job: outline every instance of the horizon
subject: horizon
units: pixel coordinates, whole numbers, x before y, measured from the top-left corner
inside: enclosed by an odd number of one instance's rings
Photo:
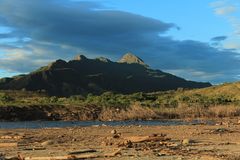
[[[69,60],[80,53],[90,58],[105,57],[115,61],[121,57],[125,53],[130,52],[144,60],[152,68],[161,70],[192,81],[210,82],[216,84],[227,82],[234,82],[240,80],[240,55],[240,2],[232,0],[207,0],[197,1],[186,0],[185,3],[176,0],[172,0],[161,2],[157,0],[144,0],[140,2],[136,0],[129,1],[125,0],[105,0],[101,1],[85,0],[38,0],[34,1],[26,0],[1,0],[0,5],[0,78],[28,73],[57,59]]]

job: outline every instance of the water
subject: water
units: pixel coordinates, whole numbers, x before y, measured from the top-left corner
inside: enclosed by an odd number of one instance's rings
[[[30,129],[48,128],[52,128],[77,127],[81,127],[101,125],[114,126],[119,126],[136,125],[140,125],[145,126],[143,125],[154,126],[158,126],[156,125],[163,126],[171,126],[182,125],[186,125],[199,124],[204,122],[202,121],[196,120],[189,122],[178,120],[143,120],[141,121],[110,121],[106,122],[98,121],[35,121],[7,122],[0,122],[0,129],[21,129],[19,128]],[[214,122],[208,121],[203,123],[211,124]]]

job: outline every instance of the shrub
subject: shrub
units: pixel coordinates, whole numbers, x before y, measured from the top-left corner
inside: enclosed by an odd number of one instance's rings
[[[0,93],[0,101],[4,103],[5,103],[15,100],[13,98],[8,95],[4,93]]]
[[[58,102],[58,98],[55,96],[50,97],[50,101],[49,99],[50,103],[54,103]]]
[[[85,97],[81,95],[72,95],[74,96],[70,96],[69,99],[72,101],[84,101],[85,99]]]
[[[176,100],[170,100],[169,102],[169,106],[175,108],[178,106],[178,101]]]
[[[189,102],[190,101],[190,97],[185,95],[183,95],[179,97],[179,100],[183,102]]]
[[[229,103],[232,102],[231,97],[223,95],[220,95],[214,98],[214,100],[215,104],[220,105],[224,105]]]

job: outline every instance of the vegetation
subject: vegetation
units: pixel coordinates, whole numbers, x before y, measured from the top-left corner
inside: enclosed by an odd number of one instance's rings
[[[75,95],[68,97],[64,97],[48,96],[43,92],[40,93],[24,91],[0,91],[0,108],[16,107],[17,108],[25,107],[30,108],[33,106],[38,107],[37,111],[41,110],[51,116],[57,113],[59,120],[63,116],[77,116],[79,120],[91,120],[95,119],[102,120],[110,120],[144,119],[163,118],[185,118],[208,117],[213,117],[240,116],[240,103],[239,90],[240,84],[235,83],[233,84],[224,84],[220,86],[214,86],[209,88],[203,89],[188,90],[180,89],[176,91],[145,93],[140,92],[126,95],[109,92],[104,92],[103,94],[99,95],[88,94],[84,96],[82,95]]]
[[[5,93],[0,93],[0,102],[4,104],[7,103],[8,103],[14,100],[13,98]]]

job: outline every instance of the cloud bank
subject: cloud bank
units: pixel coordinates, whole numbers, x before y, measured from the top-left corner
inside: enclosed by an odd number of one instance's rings
[[[181,41],[174,40],[170,37],[164,36],[166,32],[172,29],[178,29],[177,24],[163,22],[159,20],[130,13],[106,8],[101,3],[91,2],[79,2],[64,0],[36,0],[32,1],[26,0],[0,0],[0,26],[8,28],[8,32],[0,33],[0,39],[5,39],[0,45],[0,69],[3,70],[22,73],[31,71],[53,60],[61,58],[65,59],[69,59],[78,53],[83,53],[90,57],[103,56],[107,56],[115,60],[121,56],[125,52],[132,52],[138,55],[153,67],[170,72],[188,79],[202,81],[210,81],[215,83],[238,80],[240,74],[238,53],[233,50],[223,49],[217,49],[206,43],[191,40]],[[225,39],[225,37],[215,37],[214,41],[220,41]],[[13,41],[6,41],[6,38],[11,39]]]
[[[224,18],[231,26],[233,31],[232,32],[229,36],[228,34],[228,39],[223,45],[224,48],[229,49],[233,49],[238,50],[239,53],[240,51],[240,43],[239,45],[240,37],[240,20],[238,15],[239,13],[239,9],[240,1],[228,0],[220,0],[210,4],[210,6],[214,9],[214,13],[219,16]]]

